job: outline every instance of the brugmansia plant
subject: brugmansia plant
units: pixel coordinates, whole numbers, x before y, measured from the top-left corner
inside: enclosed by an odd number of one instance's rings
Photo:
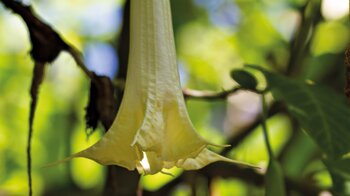
[[[224,161],[232,163],[240,163],[218,155],[207,148],[207,145],[214,145],[208,142],[197,133],[190,120],[187,112],[180,84],[176,60],[176,56],[171,17],[170,4],[169,0],[131,0],[131,41],[128,70],[124,96],[117,116],[108,132],[94,145],[65,159],[66,160],[76,157],[84,157],[105,165],[118,165],[131,170],[137,169],[140,173],[147,174],[161,173],[163,168],[171,168],[175,166],[187,170],[199,169],[214,161]]]
[[[260,64],[273,63],[273,72],[258,66],[248,65],[243,69],[231,70],[231,78],[239,85],[219,93],[211,92],[181,91],[177,67],[169,0],[131,0],[131,50],[124,98],[117,116],[107,134],[96,144],[63,160],[66,161],[78,157],[88,158],[105,165],[116,165],[145,174],[166,173],[165,168],[179,167],[187,170],[198,169],[216,161],[245,164],[228,159],[209,150],[208,146],[214,145],[202,138],[195,130],[188,116],[182,92],[189,98],[199,98],[203,100],[225,99],[239,90],[247,90],[257,93],[262,99],[261,116],[252,124],[227,141],[235,147],[246,138],[255,135],[257,129],[260,124],[268,154],[268,165],[265,172],[251,169],[247,172],[231,165],[227,168],[218,165],[193,173],[184,172],[174,181],[156,191],[156,195],[168,195],[170,189],[178,183],[189,182],[194,196],[198,185],[202,188],[202,183],[210,184],[211,190],[215,189],[216,183],[212,176],[236,177],[245,182],[259,186],[265,185],[265,196],[282,196],[290,194],[311,195],[327,194],[330,190],[335,195],[349,195],[348,184],[349,180],[350,124],[350,109],[344,95],[325,87],[329,85],[338,87],[343,81],[333,81],[333,77],[341,74],[336,66],[327,66],[332,62],[337,62],[342,56],[339,52],[342,48],[333,49],[334,54],[317,54],[309,48],[317,48],[318,35],[326,24],[328,31],[330,26],[340,27],[348,24],[343,20],[339,22],[323,20],[320,14],[321,0],[309,1],[292,6],[301,16],[300,25],[287,46],[285,37],[270,36],[278,42],[253,53],[262,52],[261,57],[251,61]],[[27,27],[32,47],[30,54],[35,63],[31,88],[31,100],[29,118],[27,152],[28,194],[32,196],[32,173],[31,142],[36,105],[40,86],[43,81],[46,66],[56,59],[61,51],[68,52],[78,65],[91,80],[90,96],[86,114],[88,127],[96,128],[99,120],[107,130],[114,120],[114,109],[119,103],[113,104],[112,82],[106,77],[97,75],[86,68],[82,57],[76,49],[65,41],[47,24],[36,15],[31,6],[27,6],[16,0],[0,0],[1,4],[21,16]],[[258,9],[235,2],[240,8],[243,20],[237,26],[241,29],[228,37],[241,39],[238,44],[241,51],[264,43],[255,43],[262,34],[270,35],[270,25]],[[139,176],[133,172],[127,173],[118,173],[119,168],[109,166],[104,195],[111,190],[122,195],[134,195],[138,185]],[[285,126],[290,126],[291,130],[281,130],[285,135],[283,140],[268,130],[268,124],[275,123],[273,118],[279,119],[282,115],[292,121]],[[350,49],[346,51],[347,80],[345,92],[350,100]],[[129,25],[129,12],[130,0],[126,0],[125,8],[124,27]],[[332,179],[332,188],[325,183],[316,182],[320,174],[326,179]],[[279,141],[277,148],[272,148],[269,136]],[[175,3],[185,7],[189,1],[183,0]],[[122,29],[121,39],[130,33]],[[196,180],[193,175],[199,175],[206,180]],[[232,147],[220,153],[224,155],[230,152]],[[247,195],[256,195],[254,188]],[[129,44],[128,40],[119,45],[124,46]],[[124,80],[124,73],[116,78]],[[275,53],[276,47],[283,52]],[[242,60],[247,60],[245,55],[241,55]],[[119,52],[123,58],[128,55]],[[3,179],[0,184],[8,184]],[[253,187],[244,185],[244,189]],[[257,73],[264,77],[257,78]],[[308,138],[313,139],[314,146]],[[249,36],[240,36],[245,33]],[[127,185],[118,182],[124,181]],[[52,195],[48,192],[43,195]]]

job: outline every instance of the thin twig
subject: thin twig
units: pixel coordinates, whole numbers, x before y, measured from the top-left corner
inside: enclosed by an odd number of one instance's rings
[[[90,78],[92,82],[97,83],[95,76],[95,74],[88,69],[83,60],[83,56],[82,53],[73,47],[69,45],[69,46],[66,50],[73,58],[76,63],[78,66],[85,74],[87,76]]]
[[[186,100],[187,99],[193,99],[210,100],[225,99],[230,95],[235,93],[238,91],[244,89],[240,87],[235,87],[229,90],[225,90],[221,92],[206,91],[202,91],[189,89],[183,89],[183,94]]]
[[[312,31],[315,24],[319,21],[321,17],[320,12],[320,1],[309,1],[300,10],[302,17],[300,26],[297,30],[295,36],[290,44],[290,56],[285,72],[286,75],[294,75],[297,69],[301,67],[303,59],[307,56],[308,52],[307,50],[310,46],[311,42],[310,42],[312,35],[316,32]],[[310,9],[313,13],[313,15],[310,14]]]
[[[263,132],[264,140],[265,140],[266,148],[267,148],[270,159],[274,159],[274,157],[271,145],[268,134],[267,123],[267,110],[266,99],[264,94],[261,95],[262,99],[262,119],[261,123]]]

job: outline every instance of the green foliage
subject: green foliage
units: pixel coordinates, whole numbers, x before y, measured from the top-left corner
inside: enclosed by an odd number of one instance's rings
[[[344,159],[336,160],[332,160],[330,159],[324,160],[324,162],[330,172],[334,186],[333,187],[333,191],[338,195],[348,195],[350,194],[350,190],[348,184],[349,179],[350,181],[350,171],[349,164],[350,166],[350,161],[349,157]]]
[[[268,82],[268,87],[272,92],[275,99],[284,101],[287,105],[290,112],[298,121],[302,127],[314,140],[327,155],[331,157],[338,157],[350,151],[350,131],[349,133],[350,122],[348,118],[350,115],[350,110],[348,105],[344,96],[322,86],[317,85],[290,79],[287,78],[278,74],[274,74],[257,67],[253,67],[261,70]]]
[[[253,75],[246,71],[242,70],[234,70],[232,71],[231,72],[231,77],[242,87],[248,89],[255,90],[258,84],[256,79]]]
[[[335,160],[326,160],[324,161],[325,163],[333,172],[338,174],[342,176],[347,179],[350,179],[350,158],[345,158],[347,159]]]

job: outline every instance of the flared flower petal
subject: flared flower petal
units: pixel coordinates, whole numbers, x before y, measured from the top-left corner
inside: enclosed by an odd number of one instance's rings
[[[109,131],[94,145],[70,157],[84,157],[105,165],[118,165],[131,170],[138,169],[139,173],[154,174],[165,168],[177,167],[189,170],[202,168],[208,164],[217,161],[237,162],[221,156],[207,149],[208,143],[195,130],[189,118],[180,84],[176,60],[176,56],[171,17],[170,4],[169,0],[131,0],[131,40],[129,62],[124,96],[117,116]]]

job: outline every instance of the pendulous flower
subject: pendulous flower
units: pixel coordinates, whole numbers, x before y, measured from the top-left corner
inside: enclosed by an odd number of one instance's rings
[[[199,169],[215,161],[237,162],[219,155],[207,149],[207,145],[212,145],[202,138],[195,130],[189,118],[185,104],[179,79],[171,18],[170,4],[169,0],[131,0],[131,40],[129,62],[124,96],[117,116],[109,131],[96,143],[90,147],[67,158],[82,157],[90,159],[104,165],[118,165],[131,170],[137,169],[142,174],[153,174],[161,172],[163,168],[171,168],[175,166],[187,170]]]

